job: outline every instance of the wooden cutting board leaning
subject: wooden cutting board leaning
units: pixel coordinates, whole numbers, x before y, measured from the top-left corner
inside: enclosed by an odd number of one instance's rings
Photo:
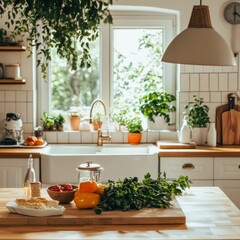
[[[217,138],[217,142],[218,144],[229,145],[236,145],[240,144],[240,106],[236,105],[235,102],[235,97],[234,97],[230,95],[228,97],[228,104],[223,105],[217,108],[216,111],[216,122]]]

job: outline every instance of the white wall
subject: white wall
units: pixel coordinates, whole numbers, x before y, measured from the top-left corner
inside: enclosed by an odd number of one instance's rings
[[[209,67],[182,65],[181,68],[180,82],[178,84],[177,94],[179,98],[179,113],[178,117],[181,118],[181,114],[184,106],[188,101],[192,99],[192,95],[196,94],[201,97],[204,97],[205,102],[210,106],[211,121],[215,119],[215,108],[227,101],[226,97],[229,92],[236,92],[239,88],[239,76],[237,67]],[[18,112],[22,115],[24,123],[24,131],[25,135],[31,134],[36,121],[34,118],[36,110],[36,100],[35,98],[36,92],[35,69],[33,69],[32,59],[27,58],[28,53],[4,53],[0,52],[0,62],[5,63],[21,63],[22,76],[27,80],[27,85],[17,85],[13,86],[7,85],[0,85],[0,122],[5,116],[6,112]],[[193,5],[198,5],[200,1],[198,0],[113,0],[114,5],[146,6],[173,9],[179,11],[180,15],[180,31],[187,27],[190,17]],[[240,41],[240,33],[239,26],[234,27],[225,21],[223,15],[223,11],[226,4],[230,2],[225,0],[203,0],[203,5],[209,5],[210,13],[213,27],[222,35],[229,44],[231,44],[233,35],[238,31],[238,36],[235,37]],[[0,21],[0,27],[4,27],[3,24],[4,21]],[[240,0],[234,0],[239,2]]]

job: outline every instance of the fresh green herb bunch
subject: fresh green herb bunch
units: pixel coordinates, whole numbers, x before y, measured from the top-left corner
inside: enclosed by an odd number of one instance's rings
[[[207,125],[209,122],[209,115],[208,117],[209,108],[204,102],[203,98],[197,98],[195,94],[194,96],[195,98],[193,102],[189,102],[185,107],[187,115],[187,122],[190,127],[194,128],[198,128],[207,127]]]
[[[129,133],[139,133],[143,131],[142,122],[142,120],[138,117],[132,117],[134,118],[130,118],[126,120],[126,125],[128,129]]]
[[[176,180],[170,181],[172,182],[167,181],[165,173],[157,179],[152,179],[150,173],[147,173],[144,177],[143,181],[140,182],[137,177],[130,178],[126,178],[123,180],[119,180],[115,182],[111,180],[108,181],[108,187],[104,189],[101,201],[95,209],[95,214],[100,214],[104,211],[113,210],[120,210],[127,211],[133,209],[138,210],[145,207],[148,208],[168,208],[171,204],[173,194],[174,195],[181,195],[183,190],[190,187],[191,181],[185,176],[181,176]]]

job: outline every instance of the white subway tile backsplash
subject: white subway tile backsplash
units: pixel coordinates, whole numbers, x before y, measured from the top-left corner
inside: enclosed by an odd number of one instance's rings
[[[211,92],[210,95],[210,102],[214,103],[219,102],[221,102],[221,92]]]
[[[5,106],[4,102],[0,102],[0,122],[6,117],[5,110]]]
[[[4,91],[0,91],[0,102],[3,102],[5,99],[4,95]]]
[[[10,102],[15,102],[16,98],[15,97],[15,91],[5,91],[5,101]]]
[[[57,143],[57,132],[53,131],[47,131],[46,134],[46,141],[49,143]]]
[[[159,139],[160,141],[160,132],[158,131],[148,131],[147,134],[148,143],[156,143]]]
[[[200,81],[199,79],[200,83],[200,91],[209,91],[209,74],[200,74]]]
[[[216,72],[221,73],[222,71],[222,66],[214,66],[213,69],[214,70],[210,72]]]
[[[190,91],[199,91],[199,74],[190,74]]]
[[[182,102],[188,102],[189,100],[189,92],[180,92],[179,95],[179,101]]]
[[[29,122],[33,122],[33,103],[31,102],[27,102],[27,117],[26,121]]]
[[[69,143],[69,132],[57,132],[57,142],[60,143]]]
[[[21,116],[21,120],[22,118],[23,123],[26,122],[27,122],[27,107],[25,103],[20,102],[16,102],[16,112],[20,114]]]
[[[16,91],[16,101],[19,102],[26,102],[27,100],[27,91]]]
[[[190,78],[189,74],[181,74],[180,85],[180,91],[189,91],[190,89]]]
[[[228,91],[228,74],[226,73],[220,73],[219,76],[219,91]]]
[[[197,73],[202,73],[204,69],[204,66],[200,65],[194,65],[193,68],[194,68],[194,72]]]
[[[15,113],[16,111],[15,102],[5,102],[4,109],[5,109],[5,113],[11,112]]]
[[[194,65],[184,65],[184,73],[193,73],[194,71]]]
[[[218,89],[218,74],[216,73],[211,73],[209,76],[209,91],[217,91]]]
[[[214,67],[212,66],[204,66],[203,72],[208,73],[210,73],[214,71]]]
[[[124,140],[124,136],[123,132],[112,132],[111,134],[110,132],[111,138],[111,142],[114,143],[122,143]]]
[[[78,143],[78,145],[81,141],[81,132],[79,131],[75,131],[73,132],[69,132],[69,143]]]
[[[227,90],[232,91],[237,91],[238,89],[238,84],[237,73],[229,73],[228,83],[229,89]]]
[[[33,102],[33,91],[27,91],[27,101],[29,102]]]
[[[96,135],[92,132],[81,132],[82,139],[82,143],[93,143],[93,135],[94,136]],[[97,139],[97,134],[96,137],[94,138],[95,140],[96,138],[95,143]]]
[[[200,97],[204,99],[204,102],[209,102],[210,100],[210,96],[209,92],[199,92],[199,97]]]

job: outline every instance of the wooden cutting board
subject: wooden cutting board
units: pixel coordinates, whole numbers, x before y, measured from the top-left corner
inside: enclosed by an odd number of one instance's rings
[[[158,148],[163,149],[194,149],[196,148],[196,144],[194,143],[185,144],[174,141],[157,141],[157,144]]]
[[[223,144],[222,139],[222,113],[228,110],[229,110],[229,108],[228,104],[223,104],[225,105],[222,105],[216,108],[215,117],[215,122],[217,137],[217,143],[219,144]],[[234,108],[235,110],[240,111],[240,107],[239,105],[235,105]]]
[[[3,225],[8,226],[25,225],[106,225],[104,224],[111,225],[143,225],[160,225],[165,224],[172,225],[181,225],[181,227],[185,226],[186,221],[185,216],[183,212],[176,199],[174,198],[172,207],[166,209],[150,208],[145,208],[140,210],[122,211],[105,211],[100,215],[95,214],[94,210],[81,210],[77,209],[73,203],[65,205],[66,210],[62,216],[34,217],[26,216],[8,212],[10,211],[5,207],[6,202],[0,202],[0,226]]]
[[[240,112],[234,109],[230,109],[229,111],[226,111],[222,113],[222,144],[229,145],[236,145],[240,144]]]

